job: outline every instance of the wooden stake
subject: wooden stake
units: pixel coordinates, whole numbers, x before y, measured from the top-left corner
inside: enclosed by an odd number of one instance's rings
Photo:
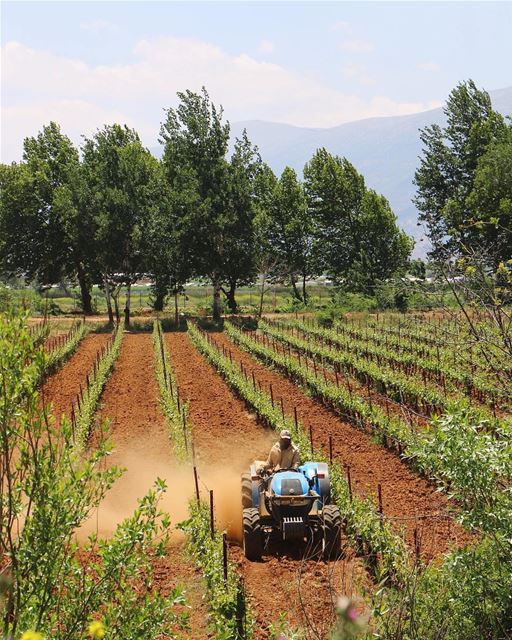
[[[200,499],[199,488],[198,479],[197,468],[195,464],[194,463],[193,469],[194,477],[195,489],[196,499],[198,504],[200,503]]]
[[[297,409],[294,405],[294,417],[295,429],[298,430],[298,418]]]
[[[332,465],[333,457],[333,448],[332,435],[329,435],[329,460],[331,465]]]
[[[414,545],[416,560],[417,561],[419,560],[420,552],[420,546],[417,528],[415,528],[413,533],[414,537]]]
[[[382,523],[383,521],[383,513],[382,492],[382,488],[380,482],[378,485],[378,510],[381,520]]]
[[[182,420],[183,432],[185,448],[188,455],[188,444],[187,437],[186,420],[185,409],[183,409],[182,412]]]
[[[210,528],[211,538],[214,539],[215,534],[214,513],[214,503],[213,490],[210,490],[209,495],[210,493]]]
[[[310,446],[311,448],[311,455],[313,455],[313,436],[312,427],[310,424],[309,426]]]
[[[350,501],[352,501],[353,495],[352,488],[351,473],[350,466],[348,466],[346,467],[347,475],[347,480],[349,493]]]
[[[228,579],[228,551],[227,538],[226,533],[223,533],[222,539],[223,545],[223,571],[224,581],[225,585],[227,585]]]

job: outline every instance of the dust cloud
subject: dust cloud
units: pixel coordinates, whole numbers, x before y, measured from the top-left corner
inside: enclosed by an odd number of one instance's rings
[[[138,454],[133,450],[121,456],[119,450],[114,453],[111,463],[126,470],[107,494],[99,507],[81,527],[78,538],[83,541],[94,532],[101,538],[111,536],[119,523],[132,515],[140,499],[153,487],[156,479],[160,478],[166,482],[167,488],[160,502],[160,508],[169,513],[173,529],[171,540],[177,542],[181,541],[183,534],[174,526],[188,517],[188,502],[195,497],[195,487],[192,464],[179,464],[166,453],[149,455],[147,450]],[[204,451],[198,464],[199,487],[201,499],[208,504],[210,490],[214,491],[214,515],[217,529],[226,530],[230,540],[240,542],[242,538],[242,514],[240,480],[241,473],[249,469],[252,459],[243,454],[236,460],[231,452],[229,459],[208,464],[204,460]]]

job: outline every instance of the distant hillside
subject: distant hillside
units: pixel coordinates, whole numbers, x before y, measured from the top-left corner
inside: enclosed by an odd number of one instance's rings
[[[305,163],[309,160],[317,148],[326,147],[331,153],[347,157],[365,177],[367,185],[387,197],[397,215],[401,226],[418,240],[414,254],[421,256],[425,253],[421,239],[422,231],[417,225],[417,212],[411,201],[415,193],[413,178],[421,151],[419,129],[433,123],[444,124],[444,114],[441,108],[406,116],[374,118],[356,121],[329,128],[305,128],[265,121],[245,121],[232,123],[232,139],[240,135],[246,127],[250,141],[259,146],[263,159],[279,174],[287,164],[301,173]],[[512,87],[490,92],[494,108],[506,116],[512,116]],[[161,147],[152,149],[157,156],[161,154]]]
[[[326,147],[331,153],[347,157],[365,177],[367,185],[375,189],[387,197],[399,219],[401,226],[410,234],[419,239],[422,231],[417,227],[417,212],[411,201],[414,195],[413,177],[421,150],[418,130],[430,124],[444,122],[444,116],[441,108],[406,116],[366,119],[326,129],[314,128],[304,128],[264,121],[253,121],[237,122],[232,124],[233,137],[239,136],[243,129],[247,129],[249,139],[259,147],[262,157],[277,173],[288,165],[301,172],[305,163],[318,147]],[[512,86],[498,91],[490,92],[494,108],[504,115],[512,116]],[[422,244],[418,242],[416,250],[417,255],[422,255]]]

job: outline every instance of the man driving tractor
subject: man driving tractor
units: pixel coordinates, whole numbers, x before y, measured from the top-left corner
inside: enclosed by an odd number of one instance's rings
[[[283,429],[280,433],[280,440],[274,444],[271,449],[267,460],[263,466],[263,470],[272,472],[278,469],[297,469],[300,464],[300,453],[298,447],[292,443],[290,431]]]

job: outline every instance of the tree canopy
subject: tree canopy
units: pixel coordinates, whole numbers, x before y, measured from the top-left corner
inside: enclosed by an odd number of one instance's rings
[[[420,221],[425,222],[432,247],[432,257],[440,259],[456,254],[464,254],[473,249],[485,238],[473,223],[476,196],[472,196],[480,160],[489,148],[507,139],[507,127],[502,116],[493,110],[489,94],[477,88],[473,80],[461,83],[451,92],[444,109],[447,121],[446,126],[430,125],[421,131],[420,136],[424,146],[423,153],[415,177],[417,192],[415,203],[420,212]],[[481,175],[479,182],[485,179]]]
[[[365,187],[364,179],[347,159],[331,155],[326,149],[319,149],[304,168],[304,179],[288,166],[277,179],[245,132],[230,144],[230,126],[205,89],[198,93],[187,91],[178,94],[178,105],[167,110],[159,133],[164,155],[158,161],[143,145],[136,130],[116,123],[100,129],[77,149],[55,123],[50,123],[35,137],[25,139],[23,162],[0,167],[2,198],[0,205],[0,254],[2,273],[16,275],[44,286],[66,281],[80,284],[84,313],[92,312],[90,289],[93,283],[104,288],[110,320],[119,315],[119,292],[126,288],[125,321],[130,322],[130,286],[143,276],[151,278],[154,309],[162,309],[169,294],[176,296],[191,278],[209,280],[213,286],[213,316],[220,318],[223,294],[230,312],[237,312],[236,288],[255,282],[260,276],[262,297],[268,281],[289,283],[299,304],[308,302],[307,281],[325,273],[350,290],[371,291],[379,281],[390,277],[404,266],[413,244],[400,229],[386,199]],[[494,164],[491,158],[482,166],[477,195],[472,196],[472,209],[480,211],[485,194],[484,179]]]

